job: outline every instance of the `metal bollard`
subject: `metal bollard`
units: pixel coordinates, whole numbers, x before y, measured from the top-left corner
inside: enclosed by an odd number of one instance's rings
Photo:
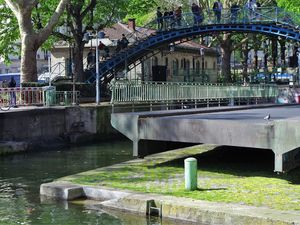
[[[197,160],[194,158],[188,158],[184,160],[185,174],[185,189],[191,191],[196,190],[197,188]]]
[[[66,91],[64,91],[64,104],[65,106],[69,105],[68,92]]]

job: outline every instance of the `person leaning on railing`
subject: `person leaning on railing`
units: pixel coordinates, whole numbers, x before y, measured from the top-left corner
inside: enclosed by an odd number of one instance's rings
[[[16,107],[16,96],[15,91],[11,90],[9,91],[10,95],[10,105],[14,107]],[[13,76],[12,76],[10,81],[8,85],[9,88],[15,88],[16,86],[16,82]]]
[[[194,25],[199,25],[201,22],[202,24],[203,18],[202,14],[203,15],[201,7],[195,3],[192,3],[191,10],[193,14],[194,21]]]
[[[215,15],[216,21],[216,23],[220,23],[221,19],[221,17],[223,6],[221,2],[220,1],[221,0],[219,0],[215,2],[214,1],[213,7],[213,11]]]
[[[231,15],[231,23],[236,23],[237,21],[238,15],[238,11],[239,13],[240,8],[236,2],[234,3],[233,3],[230,9]]]

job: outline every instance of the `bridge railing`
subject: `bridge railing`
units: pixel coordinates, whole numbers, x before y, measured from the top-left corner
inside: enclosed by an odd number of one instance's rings
[[[280,8],[276,7],[260,7],[255,10],[250,9],[245,7],[240,8],[235,10],[229,9],[223,9],[221,15],[220,21],[218,21],[213,11],[211,10],[203,10],[202,17],[202,21],[195,21],[193,14],[188,12],[182,13],[181,17],[172,16],[164,17],[163,16],[161,20],[163,25],[160,30],[165,31],[173,29],[177,29],[190,27],[200,25],[225,24],[241,23],[241,24],[264,23],[278,23],[297,26],[295,25],[300,24],[300,15],[295,14],[287,12]],[[141,34],[140,37],[148,37],[150,32],[146,29],[154,30],[158,30],[158,22],[157,18],[153,18],[153,20],[137,31]]]
[[[185,83],[167,82],[163,83],[147,82],[142,82],[118,81],[113,83],[112,88],[112,93],[111,104],[123,103],[154,102],[188,101],[228,99],[242,99],[261,98],[268,99],[275,98],[279,94],[277,86],[267,85],[236,86],[230,85],[218,85],[195,83]]]
[[[19,107],[20,106],[63,106],[73,105],[79,103],[79,95],[80,95],[79,91],[54,91],[56,90],[51,91],[47,91],[42,87],[18,87],[14,88],[0,88],[0,107],[5,107],[10,105]]]

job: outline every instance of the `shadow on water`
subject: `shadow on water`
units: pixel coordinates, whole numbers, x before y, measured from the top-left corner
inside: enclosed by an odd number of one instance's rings
[[[57,178],[85,171],[118,163],[132,159],[132,143],[128,141],[116,141],[114,142],[100,143],[61,149],[54,149],[51,151],[45,151],[35,152],[13,155],[5,157],[0,157],[0,224],[11,225],[19,224],[34,225],[50,224],[61,225],[74,225],[83,224],[92,225],[96,224],[103,225],[129,225],[133,224],[144,225],[159,225],[163,223],[152,222],[142,217],[134,215],[130,217],[120,215],[116,212],[112,214],[99,210],[93,210],[81,204],[81,205],[63,201],[47,202],[40,199],[39,192],[39,187],[41,183],[50,182]],[[177,223],[166,223],[170,225],[174,225]]]
[[[227,146],[219,146],[214,149],[210,151],[200,154],[192,156],[197,159],[198,165],[198,169],[204,171],[214,172],[246,177],[253,176],[258,176],[263,177],[284,179],[288,181],[293,184],[300,184],[300,166],[286,173],[276,174],[274,171],[274,153],[270,150],[239,147]],[[167,166],[184,167],[184,158],[173,160],[159,165],[161,166]]]

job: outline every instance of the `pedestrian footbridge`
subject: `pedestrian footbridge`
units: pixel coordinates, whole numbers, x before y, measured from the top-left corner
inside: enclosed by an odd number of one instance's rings
[[[275,36],[300,43],[300,15],[289,13],[280,8],[273,7],[271,8],[260,8],[254,12],[254,11],[244,8],[239,10],[233,15],[231,9],[223,9],[220,22],[216,22],[213,12],[209,11],[204,12],[204,20],[199,24],[195,24],[193,14],[189,13],[183,13],[179,22],[177,17],[163,17],[164,25],[161,30],[157,30],[157,22],[156,18],[144,27],[139,29],[133,34],[136,39],[129,47],[114,55],[108,60],[100,64],[99,69],[99,73],[102,83],[106,83],[112,80],[118,71],[133,68],[142,60],[155,54],[155,50],[157,50],[163,46],[174,45],[190,40],[197,36],[209,36],[224,32],[231,33],[257,33],[270,36]],[[95,73],[88,80],[90,83],[95,81]]]
[[[281,106],[275,105],[260,105],[256,106],[222,107],[214,108],[164,111],[127,113],[116,113],[112,114],[111,121],[112,126],[131,140],[133,141],[133,154],[136,156],[144,156],[155,152],[162,149],[165,142],[174,142],[200,144],[201,143],[266,149],[273,151],[275,156],[274,171],[279,172],[285,172],[295,167],[300,164],[300,152],[298,149],[300,146],[300,105]],[[269,119],[264,118],[268,115],[270,115]]]

